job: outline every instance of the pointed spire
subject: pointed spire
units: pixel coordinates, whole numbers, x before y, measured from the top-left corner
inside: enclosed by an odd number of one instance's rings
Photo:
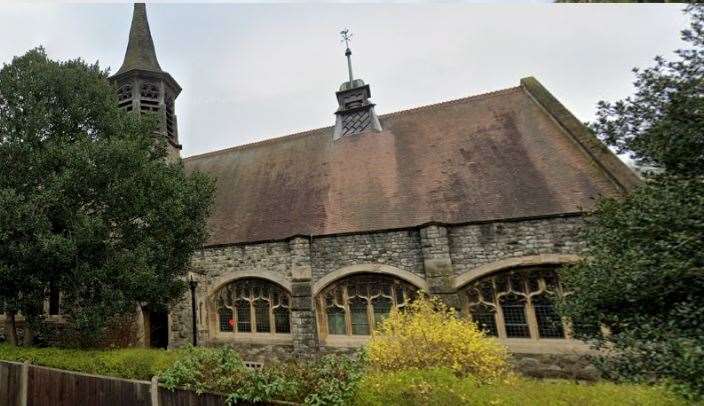
[[[116,75],[132,70],[137,69],[155,72],[162,72],[156,57],[155,50],[148,23],[146,12],[146,7],[144,3],[135,3],[128,44],[123,64],[117,72]]]

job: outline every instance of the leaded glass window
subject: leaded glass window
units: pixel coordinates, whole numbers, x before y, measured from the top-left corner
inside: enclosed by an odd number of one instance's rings
[[[554,269],[547,268],[530,268],[505,271],[474,281],[464,288],[465,309],[468,315],[489,335],[510,338],[564,338],[565,334],[561,318],[555,311],[551,297],[561,293],[558,277]]]
[[[507,337],[530,337],[530,334],[525,310],[526,304],[525,297],[511,293],[501,297],[499,301],[503,315],[506,334]]]
[[[375,298],[371,300],[374,314],[374,325],[376,326],[384,320],[389,314],[393,306],[393,302],[389,297],[380,296]]]
[[[540,338],[564,338],[564,331],[561,319],[555,310],[552,302],[548,296],[544,294],[532,297]]]
[[[402,309],[415,296],[417,288],[406,282],[384,275],[360,274],[342,279],[323,290],[317,299],[321,329],[325,330],[323,334],[334,335],[370,335],[374,327],[389,315],[392,309]]]
[[[269,302],[261,299],[258,299],[253,302],[254,303],[256,326],[256,332],[271,332],[270,319],[270,313]]]
[[[219,318],[219,325],[220,331],[225,332],[230,332],[234,331],[234,321],[233,312],[230,308],[226,307],[221,307],[218,312]]]
[[[234,281],[221,289],[217,297],[219,309],[219,327],[221,332],[278,334],[289,334],[291,330],[290,321],[290,294],[278,285],[262,279],[248,278]]]
[[[472,318],[487,335],[498,336],[498,332],[495,317],[495,308],[491,306],[484,304],[480,304],[476,306],[474,306],[470,309],[470,313]]]

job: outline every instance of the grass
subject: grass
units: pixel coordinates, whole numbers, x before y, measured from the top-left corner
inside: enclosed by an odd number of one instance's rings
[[[363,378],[354,404],[362,406],[401,405],[574,405],[602,405],[606,406],[637,405],[650,406],[684,405],[690,404],[661,387],[607,383],[584,384],[566,380],[538,380],[514,377],[494,384],[478,385],[470,378],[456,378],[450,370],[437,369],[433,370],[410,370],[395,372],[369,373]]]
[[[542,405],[599,405],[610,406],[633,405],[654,406],[685,405],[689,403],[661,387],[620,384],[604,382],[588,384],[565,380],[538,380],[514,377],[496,383],[479,385],[471,378],[458,378],[449,369],[427,369],[423,370],[405,370],[393,372],[367,372],[359,383],[353,405],[367,406],[406,405]],[[141,349],[87,350],[14,347],[0,343],[0,360],[23,362],[27,360],[36,365],[87,373],[131,379],[148,380],[168,368],[185,353],[178,350]]]
[[[138,348],[107,350],[80,350],[53,348],[14,347],[6,344],[0,344],[0,360],[14,361],[19,362],[29,361],[33,364],[43,366],[86,373],[131,379],[148,380],[173,364],[179,355],[179,351],[171,351],[156,349],[144,349]]]

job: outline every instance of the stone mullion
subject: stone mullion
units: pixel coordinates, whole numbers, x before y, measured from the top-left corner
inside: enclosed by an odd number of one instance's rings
[[[374,319],[374,314],[373,307],[371,302],[371,298],[370,297],[366,299],[367,301],[367,316],[369,328],[369,335],[372,335],[373,333],[374,322],[373,317]]]
[[[532,295],[526,295],[526,304],[524,307],[528,324],[529,332],[531,339],[536,340],[540,338],[536,314],[533,305]]]
[[[349,296],[347,291],[347,287],[346,285],[342,287],[343,299],[343,304],[345,313],[345,317],[346,335],[351,337],[352,333],[351,310],[349,304]]]
[[[268,304],[269,316],[270,334],[272,335],[276,334],[276,323],[274,311],[274,308],[271,300],[267,300]]]
[[[500,299],[502,295],[497,294],[495,296],[495,301],[496,315],[495,313],[497,328],[497,334],[500,339],[506,339],[507,335],[505,321],[503,314],[503,310],[501,304]]]
[[[250,314],[250,333],[254,334],[255,332],[256,334],[256,313],[255,309],[254,302],[253,300],[246,300],[249,304]]]

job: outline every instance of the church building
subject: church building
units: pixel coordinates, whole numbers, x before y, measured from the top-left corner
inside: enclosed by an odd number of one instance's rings
[[[583,248],[577,236],[598,199],[624,195],[639,182],[638,177],[533,77],[521,78],[515,87],[377,116],[371,85],[352,75],[351,62],[345,79],[327,101],[334,116],[321,128],[184,158],[187,172],[200,171],[217,178],[215,204],[209,223],[210,239],[192,258],[190,273],[197,283],[195,311],[193,315],[190,292],[162,318],[163,330],[148,329],[147,334],[162,334],[161,343],[176,348],[192,341],[194,324],[199,345],[230,344],[252,362],[354,350],[369,340],[375,325],[394,308],[403,308],[419,290],[442,299],[476,322],[534,368],[562,357],[574,360],[589,350],[584,343],[571,339],[569,325],[555,313],[550,297],[562,293],[555,268],[578,260]],[[119,103],[125,110],[158,113],[161,119],[160,131],[168,141],[174,158],[180,155],[175,101],[182,88],[158,63],[144,4],[136,4],[124,64],[111,79],[118,85]]]

